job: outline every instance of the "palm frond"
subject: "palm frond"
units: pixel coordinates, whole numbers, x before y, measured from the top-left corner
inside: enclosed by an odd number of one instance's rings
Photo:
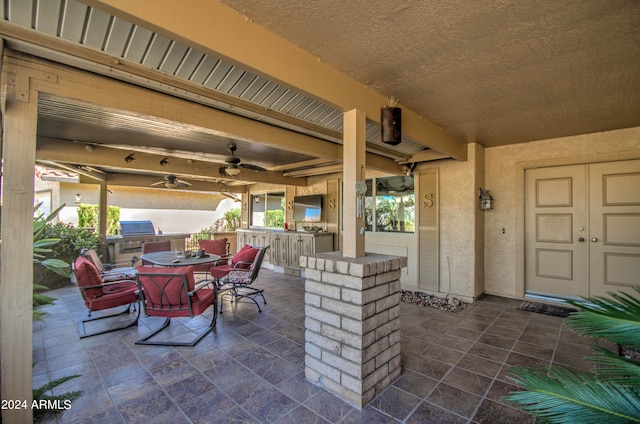
[[[567,319],[566,324],[574,330],[587,336],[602,338],[617,344],[629,346],[640,346],[640,299],[636,299],[626,293],[608,293],[612,298],[594,297],[581,302],[573,301],[567,301],[572,305],[581,308],[580,312],[571,314]],[[639,294],[640,288],[634,287]]]
[[[614,424],[621,423],[640,423],[640,394],[637,389],[631,389],[612,382],[602,382],[589,373],[561,368],[552,368],[539,369],[528,367],[510,367],[511,373],[508,377],[525,390],[513,393],[503,398],[526,412],[532,413],[553,424],[600,422]]]
[[[632,359],[628,359],[606,349],[601,348],[596,351],[596,355],[587,357],[588,361],[596,365],[598,378],[602,381],[610,381],[628,387],[640,388],[640,363]]]

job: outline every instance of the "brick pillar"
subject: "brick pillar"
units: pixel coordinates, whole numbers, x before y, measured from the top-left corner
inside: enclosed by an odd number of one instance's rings
[[[400,362],[400,269],[406,266],[406,257],[372,254],[357,258],[344,257],[338,252],[329,252],[301,258],[299,263],[305,270],[305,342],[305,374],[307,379],[359,408],[363,408],[378,394],[400,376],[401,369]]]

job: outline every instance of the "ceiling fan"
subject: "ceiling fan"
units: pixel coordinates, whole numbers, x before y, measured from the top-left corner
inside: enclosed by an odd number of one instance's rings
[[[191,186],[192,184],[185,181],[180,180],[174,175],[165,175],[164,180],[151,184],[151,186],[158,186],[163,185],[169,189],[183,188]]]
[[[262,167],[256,165],[248,164],[241,163],[241,159],[234,154],[237,149],[235,142],[231,141],[228,145],[228,149],[231,155],[225,158],[226,165],[220,168],[221,174],[225,174],[231,176],[237,176],[240,172],[240,168],[248,169],[258,171],[266,171],[266,169]]]

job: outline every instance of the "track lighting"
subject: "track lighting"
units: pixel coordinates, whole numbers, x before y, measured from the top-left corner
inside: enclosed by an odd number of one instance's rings
[[[134,159],[133,154],[130,154],[124,158],[124,161],[127,163],[129,163],[135,160],[135,157]]]
[[[164,157],[166,158],[164,158],[158,163],[162,166],[164,166],[168,164],[169,162],[168,163],[168,158]]]

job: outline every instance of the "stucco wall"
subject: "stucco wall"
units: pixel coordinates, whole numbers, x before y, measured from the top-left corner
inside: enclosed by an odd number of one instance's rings
[[[490,189],[495,199],[495,208],[485,214],[485,292],[508,297],[522,297],[524,293],[524,173],[527,168],[621,160],[625,159],[640,158],[640,127],[628,129],[553,139],[485,149],[485,180],[486,188]]]
[[[476,160],[477,156],[482,154],[482,147],[476,144],[469,144],[468,149],[468,160],[464,162],[453,160],[443,160],[424,163],[416,168],[416,173],[423,169],[439,168],[439,197],[440,201],[439,210],[440,267],[439,284],[441,293],[447,294],[451,283],[451,295],[466,300],[472,300],[480,289],[476,288],[477,283],[481,285],[481,276],[477,275],[476,239],[478,235],[476,228],[479,211],[477,204],[478,175],[476,171],[477,165]]]

